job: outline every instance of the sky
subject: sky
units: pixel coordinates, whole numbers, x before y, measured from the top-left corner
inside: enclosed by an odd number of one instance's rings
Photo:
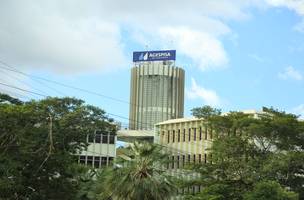
[[[185,0],[147,1],[133,0],[125,1],[113,0],[109,1],[101,0],[27,0],[1,0],[0,5],[0,61],[24,73],[45,78],[100,94],[99,96],[36,79],[3,69],[4,65],[0,63],[0,82],[15,87],[50,96],[71,96],[83,99],[89,104],[100,107],[127,126],[129,109],[130,73],[133,51],[175,49],[177,53],[176,64],[186,71],[185,96],[185,116],[190,116],[192,108],[207,105],[220,108],[224,111],[256,109],[260,110],[264,105],[304,116],[304,0]],[[1,85],[0,90],[25,100],[31,98],[38,99],[43,97]],[[103,95],[122,101],[101,97]]]

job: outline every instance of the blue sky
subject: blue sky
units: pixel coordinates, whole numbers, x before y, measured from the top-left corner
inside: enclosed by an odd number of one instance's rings
[[[177,64],[185,69],[186,75],[185,115],[189,117],[191,108],[208,104],[220,108],[224,111],[234,110],[255,109],[259,110],[263,106],[272,106],[279,109],[304,115],[304,0],[230,1],[171,1],[143,1],[135,0],[126,2],[114,1],[30,1],[25,2],[15,1],[0,1],[0,60],[5,62],[18,69],[25,72],[96,92],[129,102],[130,70],[132,66],[132,51],[144,50],[177,49]],[[61,96],[65,95],[78,97],[111,113],[128,117],[129,107],[127,103],[122,103],[47,83],[41,84],[21,75],[5,71],[1,69],[0,82],[9,84],[33,91],[43,91],[49,95]],[[0,90],[25,98],[38,98],[27,93],[2,86]],[[49,88],[50,87],[60,90],[60,94]],[[116,118],[126,124],[128,120]]]

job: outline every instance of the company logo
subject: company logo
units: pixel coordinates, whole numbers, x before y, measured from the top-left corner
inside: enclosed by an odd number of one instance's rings
[[[164,51],[149,51],[137,52],[133,52],[133,60],[134,62],[143,61],[156,61],[171,60],[175,60],[176,51],[174,50],[168,50]]]
[[[138,59],[138,60],[143,61],[144,60],[145,62],[148,58],[148,54],[149,56],[148,52],[146,53],[141,53]]]
[[[150,52],[149,57],[154,58],[160,58],[165,57],[163,58],[170,57],[171,56],[170,52],[160,52],[158,53],[151,53]]]

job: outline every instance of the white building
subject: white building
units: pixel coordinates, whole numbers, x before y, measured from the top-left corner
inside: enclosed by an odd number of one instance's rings
[[[116,142],[117,138],[116,133],[111,133],[104,131],[96,131],[94,135],[87,136],[87,142],[89,142],[89,145],[86,151],[82,151],[79,156],[79,163],[94,167],[95,168],[99,168],[103,166],[107,166],[111,164],[116,156]]]

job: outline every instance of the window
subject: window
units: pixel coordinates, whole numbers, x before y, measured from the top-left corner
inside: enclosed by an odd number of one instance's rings
[[[189,128],[188,131],[188,141],[191,141],[191,128]]]
[[[172,141],[174,144],[175,140],[175,130],[173,130],[172,138],[173,136]]]
[[[171,168],[174,169],[174,165],[175,159],[174,161],[174,156],[172,156],[172,163],[171,161],[172,165],[171,163]]]
[[[168,156],[167,169],[169,169],[170,161],[170,156]]]
[[[115,142],[115,135],[111,135],[109,136],[110,138],[109,144],[114,144]]]
[[[100,166],[100,157],[96,156],[94,158],[94,166],[95,168],[99,168]]]
[[[180,142],[180,129],[178,129],[178,142]]]
[[[207,154],[205,152],[204,157],[204,163],[207,163]]]
[[[180,156],[178,154],[177,159],[177,169],[181,168],[180,167]]]
[[[202,128],[200,126],[199,131],[199,140],[202,140]]]
[[[188,163],[192,162],[191,161],[191,156],[192,155],[188,154]]]
[[[183,130],[183,142],[185,142],[185,141],[186,135],[185,137],[186,133],[185,135],[186,130],[184,128]]]
[[[193,162],[196,163],[196,155],[194,153],[193,158]]]
[[[182,155],[182,166],[186,165],[185,164],[185,155]]]
[[[205,128],[205,140],[207,140],[207,125]]]
[[[88,137],[88,141],[89,143],[93,143],[94,141],[94,134],[89,134]]]
[[[103,165],[107,165],[107,157],[101,157],[101,163],[102,167]]]
[[[201,162],[202,157],[200,153],[199,155],[199,163],[201,163]]]
[[[194,141],[196,141],[196,128],[194,128],[193,132],[194,130]]]
[[[101,143],[101,134],[96,134],[95,137],[95,143]]]
[[[108,142],[108,135],[102,135],[102,142],[103,144],[107,144]]]
[[[88,166],[92,166],[93,164],[93,156],[87,156],[87,164]]]
[[[170,131],[168,129],[167,138],[167,143],[170,143]]]
[[[86,156],[80,156],[79,159],[79,163],[84,164],[86,163]]]

